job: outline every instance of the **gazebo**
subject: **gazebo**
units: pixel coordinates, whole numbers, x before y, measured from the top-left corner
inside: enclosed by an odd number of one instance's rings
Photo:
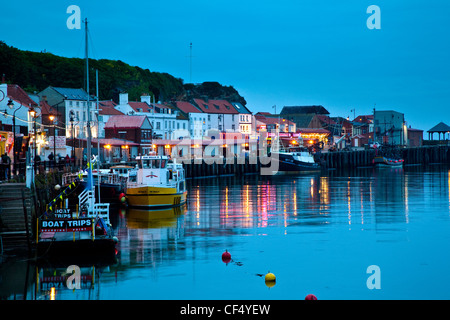
[[[427,131],[429,135],[429,140],[433,140],[433,135],[434,133],[438,133],[439,135],[439,139],[437,140],[441,140],[441,133],[443,134],[443,138],[445,141],[445,133],[450,133],[450,126],[442,122],[441,122],[435,126]]]

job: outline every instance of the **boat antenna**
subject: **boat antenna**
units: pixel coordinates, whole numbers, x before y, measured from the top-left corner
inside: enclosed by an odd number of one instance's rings
[[[85,44],[86,66],[86,81],[87,103],[87,126],[86,124],[87,130],[87,156],[88,166],[92,171],[91,162],[91,132],[90,123],[91,119],[90,110],[90,100],[89,79],[89,68],[88,47],[88,22],[87,17],[84,22],[85,22]],[[90,185],[89,188],[92,188],[92,185]]]

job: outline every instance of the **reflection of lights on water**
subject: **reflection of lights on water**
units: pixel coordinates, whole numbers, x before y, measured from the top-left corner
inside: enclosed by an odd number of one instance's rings
[[[320,203],[323,204],[329,204],[329,185],[328,178],[326,177],[321,177],[320,180],[320,188],[319,192],[320,196]]]
[[[196,210],[197,212],[196,216],[197,220],[197,225],[200,225],[199,219],[200,217],[200,191],[198,187],[196,197]]]
[[[225,192],[225,217],[228,218],[228,188],[226,185]]]
[[[447,183],[448,182],[447,186],[448,190],[449,202],[449,211],[450,209],[450,169],[448,172],[448,179]]]
[[[406,174],[404,184],[404,192],[405,210],[405,222],[408,223],[409,223],[409,201],[408,184],[408,177]]]
[[[56,291],[55,287],[51,287],[50,292],[50,300],[55,300],[56,298]]]
[[[294,190],[293,197],[293,202],[294,211],[293,213],[295,217],[297,214],[297,195],[295,189]]]
[[[350,226],[351,224],[351,204],[350,187],[350,179],[347,183],[347,194],[348,210],[348,222]]]

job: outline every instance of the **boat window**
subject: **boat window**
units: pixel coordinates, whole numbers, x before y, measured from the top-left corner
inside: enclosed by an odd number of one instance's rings
[[[166,166],[166,160],[162,159],[164,160],[161,160],[161,168],[165,168]]]
[[[153,160],[154,162],[153,161],[154,168],[160,168],[160,160]]]

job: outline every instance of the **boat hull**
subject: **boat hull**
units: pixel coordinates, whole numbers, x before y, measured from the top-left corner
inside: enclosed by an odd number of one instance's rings
[[[396,160],[388,159],[384,157],[375,157],[374,160],[374,166],[377,168],[399,168],[403,167],[403,160]]]
[[[177,192],[176,188],[152,187],[146,186],[141,187],[128,188],[126,192],[126,196],[127,202],[130,207],[154,208],[158,208],[171,207],[178,206],[186,203],[187,191],[181,192]]]
[[[321,170],[320,165],[316,163],[309,163],[297,161],[289,161],[272,159],[272,161],[276,161],[278,163],[272,163],[270,167],[278,170],[273,170],[273,174],[275,175],[294,174],[299,173],[316,172]]]

